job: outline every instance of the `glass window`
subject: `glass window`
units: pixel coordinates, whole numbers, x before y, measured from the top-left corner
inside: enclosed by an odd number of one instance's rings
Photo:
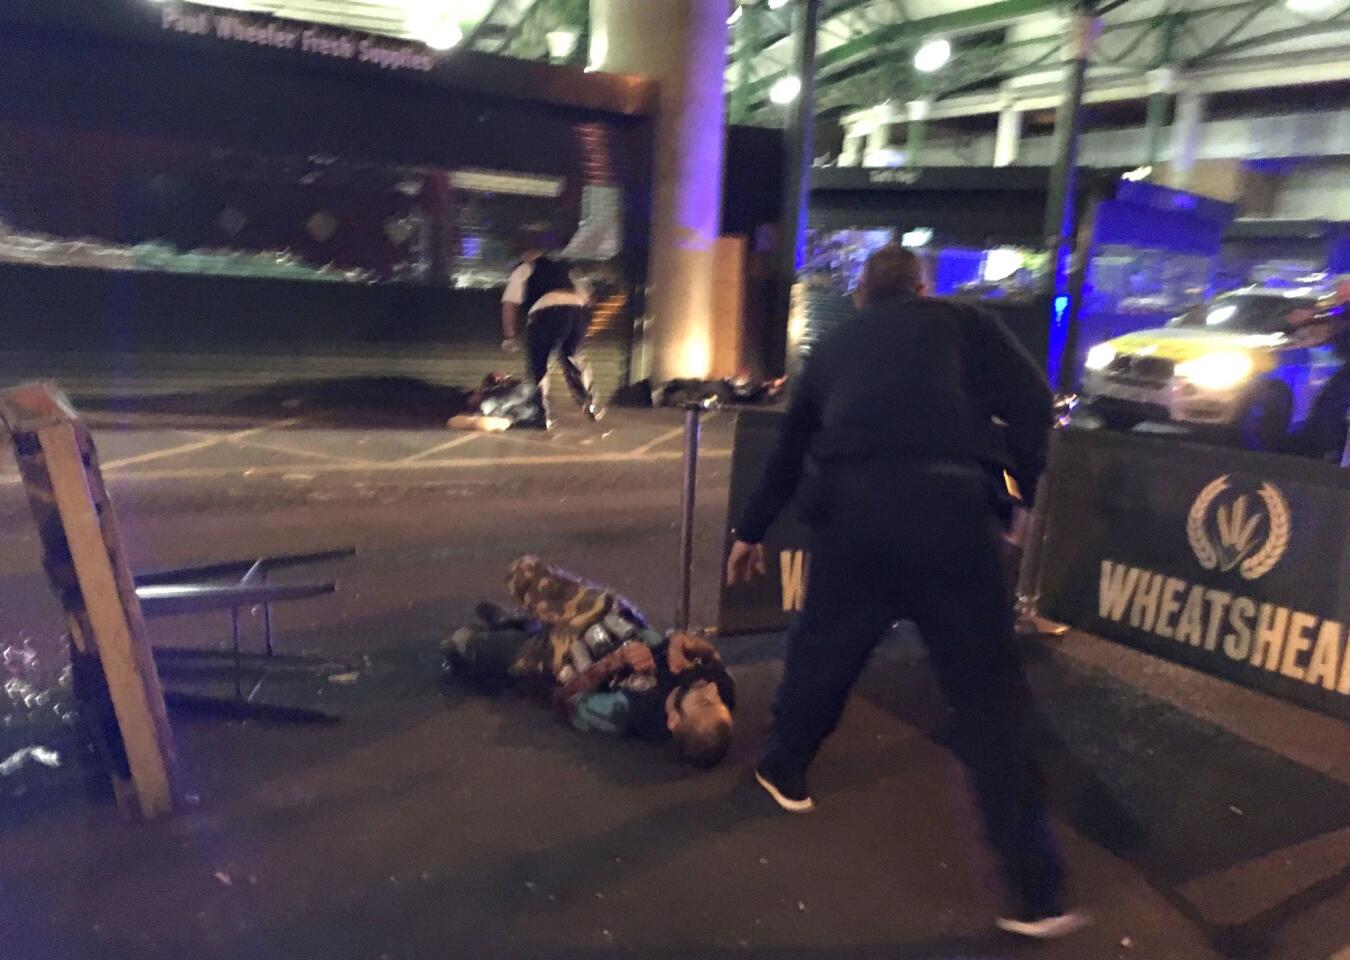
[[[1293,296],[1277,293],[1261,293],[1254,292],[1223,295],[1207,304],[1193,308],[1172,321],[1171,326],[1183,328],[1208,329],[1229,332],[1266,334],[1284,332],[1295,326],[1295,315],[1315,311],[1319,305],[1315,296]]]

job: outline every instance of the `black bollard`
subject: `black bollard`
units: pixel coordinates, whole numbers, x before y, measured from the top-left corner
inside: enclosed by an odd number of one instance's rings
[[[1341,463],[1342,467],[1350,468],[1350,408],[1347,408],[1346,415],[1346,441],[1342,456]]]
[[[681,503],[679,597],[674,626],[677,630],[687,631],[690,624],[691,609],[694,524],[698,460],[701,436],[701,416],[718,405],[715,397],[708,397],[684,404],[685,418],[685,438]]]

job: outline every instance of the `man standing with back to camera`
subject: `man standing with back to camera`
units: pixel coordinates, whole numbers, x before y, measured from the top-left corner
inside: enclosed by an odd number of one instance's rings
[[[726,574],[731,585],[766,571],[762,540],[769,526],[800,487],[803,516],[814,529],[806,605],[788,635],[784,674],[773,704],[774,725],[755,773],[757,780],[786,811],[805,812],[814,806],[804,775],[823,742],[836,727],[849,694],[873,650],[891,624],[906,618],[918,626],[941,690],[954,713],[954,750],[967,769],[984,824],[1012,898],[1010,913],[996,922],[1000,929],[1040,939],[1066,935],[1087,922],[1062,903],[1062,864],[1044,813],[1042,780],[1027,743],[1029,692],[1013,637],[1013,613],[999,558],[998,480],[1006,468],[1030,491],[1043,466],[1052,413],[1052,395],[1037,365],[998,320],[974,307],[928,298],[922,263],[912,252],[891,244],[868,258],[854,295],[860,314],[825,337],[806,361],[768,467],[738,526]],[[1007,424],[1002,437],[993,418]]]

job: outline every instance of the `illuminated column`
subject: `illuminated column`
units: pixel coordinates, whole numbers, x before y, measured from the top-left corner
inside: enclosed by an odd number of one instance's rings
[[[922,166],[923,155],[926,144],[927,123],[932,111],[932,101],[928,99],[917,99],[907,103],[907,115],[906,166]]]
[[[1150,71],[1147,76],[1150,96],[1147,105],[1146,130],[1148,150],[1144,165],[1155,168],[1161,161],[1162,133],[1168,108],[1176,86],[1177,76],[1174,68],[1164,66]]]
[[[729,4],[724,0],[592,0],[591,65],[594,69],[651,76],[659,82],[659,108],[656,127],[647,309],[652,321],[647,335],[653,361],[651,375],[659,381],[680,377],[704,377],[710,372],[712,359],[712,296],[714,244],[720,229],[721,183],[724,152],[724,84]]]
[[[877,157],[884,151],[888,150],[890,146],[891,127],[889,119],[883,119],[876,122],[866,137],[865,157]],[[884,161],[878,159],[868,160],[864,159],[864,165],[869,166],[884,165]]]
[[[1004,106],[999,115],[996,136],[993,166],[998,167],[1009,166],[1016,162],[1018,156],[1023,123],[1022,111],[1009,104]]]
[[[1204,113],[1205,101],[1203,95],[1191,90],[1185,90],[1177,97],[1175,118],[1172,130],[1172,141],[1170,155],[1170,185],[1178,189],[1188,189],[1197,158]]]

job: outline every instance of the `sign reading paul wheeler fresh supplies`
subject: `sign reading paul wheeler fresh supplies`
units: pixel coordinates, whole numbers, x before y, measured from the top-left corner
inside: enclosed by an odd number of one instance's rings
[[[1042,484],[1047,519],[1039,573],[1040,611],[1049,617],[1336,716],[1350,717],[1350,472],[1311,461],[1184,444],[1172,440],[1067,429],[1056,434],[1050,474]]]
[[[164,6],[161,16],[161,29],[174,33],[209,38],[222,42],[290,51],[310,56],[358,62],[393,71],[430,72],[436,64],[436,57],[423,45],[279,19],[265,15],[207,8],[176,3]]]

